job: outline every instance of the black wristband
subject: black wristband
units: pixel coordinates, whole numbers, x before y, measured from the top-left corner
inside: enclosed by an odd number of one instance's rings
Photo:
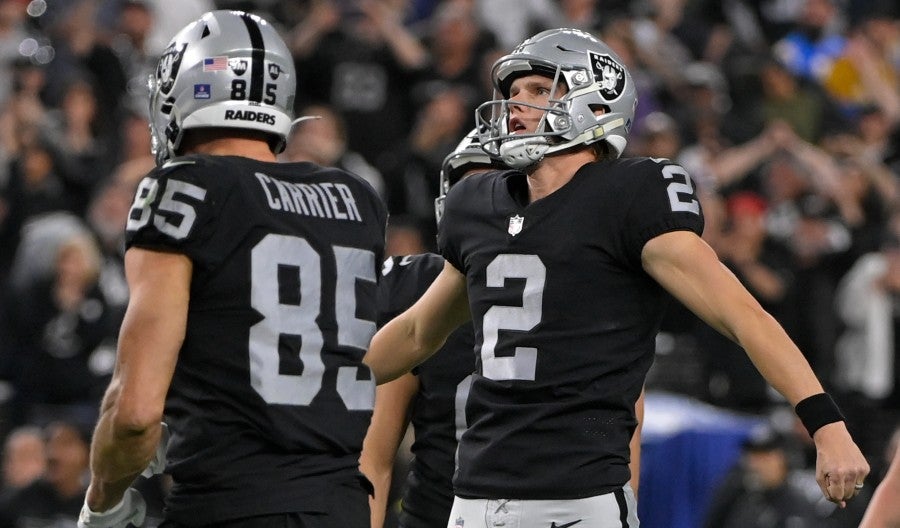
[[[795,411],[811,437],[819,429],[828,424],[846,420],[831,396],[823,392],[806,398],[800,401],[795,407]]]

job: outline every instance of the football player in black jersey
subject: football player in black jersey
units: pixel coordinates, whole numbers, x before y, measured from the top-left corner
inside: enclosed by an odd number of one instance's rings
[[[453,332],[434,355],[408,373],[377,388],[375,408],[361,458],[361,467],[374,484],[375,492],[372,501],[372,528],[381,528],[384,524],[395,456],[408,426],[412,422],[415,439],[411,449],[414,456],[403,488],[398,521],[400,528],[428,528],[446,524],[453,500],[452,478],[458,440],[466,428],[465,404],[475,365],[473,353],[474,335],[470,324],[464,324]],[[380,327],[411,306],[427,289],[443,268],[444,261],[439,255],[426,254],[388,258],[384,264],[378,292]],[[451,187],[467,175],[504,167],[500,162],[491,158],[481,147],[478,129],[473,129],[444,160],[440,177],[441,195],[434,201],[438,226],[442,217],[444,197]],[[637,491],[640,454],[640,425],[643,418],[643,391],[636,405],[637,426],[630,449],[631,486]]]
[[[361,458],[361,468],[374,484],[375,492],[372,501],[372,528],[381,528],[384,524],[395,457],[408,425],[412,422],[415,439],[411,449],[414,456],[403,490],[398,521],[400,528],[428,528],[445,524],[453,501],[452,477],[458,440],[466,428],[465,404],[475,365],[473,353],[474,336],[471,325],[463,324],[450,335],[439,351],[411,372],[377,388],[375,408]],[[424,254],[389,258],[384,263],[378,293],[380,326],[410,307],[427,289],[443,268],[444,260],[438,255]],[[473,129],[444,160],[440,177],[441,195],[434,201],[438,225],[442,215],[444,197],[449,188],[465,176],[495,168],[502,168],[502,164],[488,156],[481,147],[477,128]],[[636,430],[631,447],[632,488],[636,489],[639,475],[640,435]],[[639,428],[643,415],[643,398],[639,398],[636,410]]]
[[[380,528],[384,525],[395,457],[408,425],[412,423],[415,439],[411,449],[414,456],[403,489],[398,522],[401,528],[429,528],[445,525],[453,500],[452,482],[458,438],[466,428],[465,403],[475,363],[473,350],[474,336],[471,324],[463,324],[452,333],[438,352],[411,372],[377,388],[374,414],[365,440],[361,460],[361,468],[373,483],[375,490],[371,505],[371,528]],[[378,289],[379,325],[383,325],[412,305],[427,289],[443,268],[444,260],[439,255],[422,254],[385,259],[382,271],[383,277]],[[447,189],[468,173],[486,170],[497,165],[480,147],[474,129],[443,162],[440,181],[442,189]],[[436,208],[439,224],[442,198],[438,198]]]
[[[815,441],[818,450],[817,477],[825,497],[841,504],[854,496],[870,467],[848,432],[840,412],[786,333],[722,264],[700,236],[704,220],[691,179],[681,167],[664,159],[620,159],[636,106],[635,87],[627,70],[611,49],[588,33],[570,28],[539,33],[496,62],[491,76],[499,97],[479,108],[484,150],[519,171],[490,171],[461,180],[447,195],[437,245],[448,263],[419,301],[376,333],[366,357],[379,383],[393,379],[430,355],[453,329],[472,318],[478,355],[467,404],[468,428],[460,439],[454,483],[455,499],[448,526],[489,527],[504,523],[526,528],[548,528],[577,525],[606,528],[637,526],[633,494],[629,486],[628,444],[635,426],[634,407],[654,354],[654,344],[668,292],[712,326],[742,345],[769,383],[791,402]]]
[[[296,79],[292,58],[274,28],[260,17],[236,11],[213,11],[178,32],[160,59],[151,83],[151,125],[157,168],[141,181],[127,223],[126,271],[131,295],[120,334],[117,365],[102,406],[92,445],[92,477],[79,525],[91,527],[123,526],[142,521],[144,500],[129,484],[144,470],[169,473],[174,483],[166,500],[166,526],[280,526],[331,528],[367,525],[369,485],[358,469],[358,458],[374,404],[375,382],[361,360],[376,326],[376,289],[384,248],[386,209],[368,183],[346,172],[306,163],[276,163],[291,125]],[[172,434],[166,448],[157,452],[163,416]]]
[[[455,455],[458,438],[466,428],[465,405],[475,361],[473,352],[474,335],[470,324],[463,324],[452,333],[439,351],[409,373],[377,388],[374,415],[364,443],[360,464],[362,470],[374,484],[374,496],[371,502],[371,526],[380,528],[384,525],[396,452],[403,438],[408,424],[412,422],[415,438],[411,448],[413,456],[403,488],[398,524],[401,528],[425,528],[445,525],[453,500],[452,476],[455,466]],[[443,268],[444,260],[438,254],[389,257],[384,263],[382,281],[379,286],[380,320],[386,322],[410,306],[420,297]]]

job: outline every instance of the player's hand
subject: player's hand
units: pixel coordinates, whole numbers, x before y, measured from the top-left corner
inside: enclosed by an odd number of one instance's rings
[[[169,439],[169,431],[166,423],[161,421],[161,433],[160,440],[153,458],[146,469],[140,475],[144,477],[149,478],[164,471],[167,461],[167,447]]]
[[[146,513],[146,503],[140,492],[133,488],[128,488],[125,493],[122,500],[117,504],[105,512],[93,512],[85,502],[80,512],[77,524],[78,528],[121,528],[126,526],[130,523],[136,526],[142,526]]]
[[[842,507],[846,506],[846,501],[854,497],[859,493],[870,470],[869,465],[857,446],[852,440],[844,422],[836,422],[821,427],[815,434],[813,438],[817,449],[816,479],[826,498]]]

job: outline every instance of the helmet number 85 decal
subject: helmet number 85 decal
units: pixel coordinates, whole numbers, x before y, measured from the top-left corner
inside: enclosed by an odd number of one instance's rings
[[[243,79],[234,79],[231,83],[230,100],[246,100],[248,94],[247,81]],[[274,83],[265,83],[265,96],[262,102],[270,105],[275,104],[277,95],[277,85]]]

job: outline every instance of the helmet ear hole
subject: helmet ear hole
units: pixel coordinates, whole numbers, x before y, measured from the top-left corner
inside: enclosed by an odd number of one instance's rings
[[[596,116],[604,115],[605,114],[610,113],[610,109],[608,105],[604,104],[589,104],[588,107],[593,113]]]

